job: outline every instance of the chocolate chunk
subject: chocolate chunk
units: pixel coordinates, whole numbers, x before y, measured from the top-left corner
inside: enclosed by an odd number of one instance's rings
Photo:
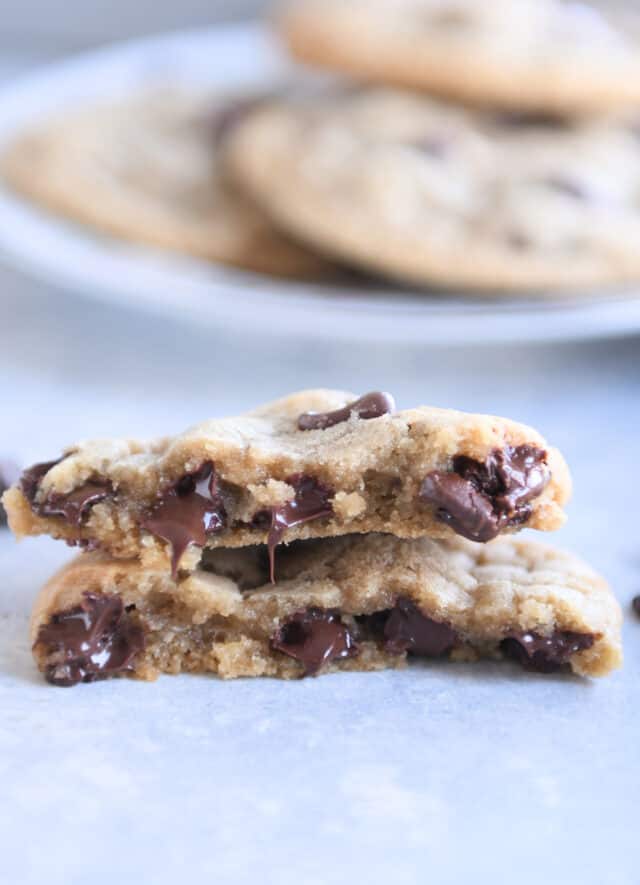
[[[67,494],[52,493],[38,505],[32,505],[32,509],[39,515],[45,517],[58,517],[63,518],[72,525],[79,527],[92,507],[112,494],[114,489],[109,481],[89,481]]]
[[[213,142],[215,147],[221,147],[236,126],[244,120],[246,116],[265,102],[265,96],[250,95],[245,97],[240,96],[226,103],[214,113],[212,127]]]
[[[213,463],[207,462],[196,471],[185,475],[176,483],[160,495],[159,502],[141,523],[142,527],[171,545],[172,575],[176,576],[179,562],[183,554],[190,544],[194,543],[201,547],[205,545],[207,536],[221,531],[226,527],[227,516],[224,497],[220,488]]]
[[[50,470],[62,461],[65,457],[52,461],[35,464],[23,472],[20,481],[21,490],[33,509],[39,487],[42,480]]]
[[[393,609],[389,611],[383,629],[384,647],[387,652],[397,654],[405,652],[430,657],[440,657],[448,653],[457,642],[457,634],[447,623],[439,622],[424,615],[411,599],[399,597]]]
[[[411,146],[423,153],[435,159],[444,159],[451,146],[451,139],[443,135],[439,136],[433,135],[429,135],[415,140],[411,142]]]
[[[550,472],[546,465],[546,452],[526,444],[493,451],[483,463],[465,456],[453,458],[453,472],[433,471],[423,481],[420,491],[420,499],[435,506],[437,518],[451,526],[458,534],[475,541],[486,542],[497,536],[504,528],[524,523],[531,514],[531,501],[541,494],[550,479]]]
[[[379,392],[371,392],[340,409],[331,412],[319,413],[310,412],[301,414],[298,419],[298,429],[305,431],[310,430],[325,429],[347,421],[353,416],[365,420],[373,419],[394,411],[395,407],[394,399],[390,394]]]
[[[566,196],[579,201],[587,202],[590,198],[590,194],[582,184],[574,179],[564,176],[557,175],[547,178],[544,182],[545,185],[558,192]]]
[[[145,646],[143,630],[130,619],[130,606],[125,613],[121,598],[113,593],[102,595],[86,592],[80,605],[53,615],[49,622],[41,627],[34,647],[42,644],[47,651],[46,679],[56,686],[71,686],[81,682],[91,682],[121,673],[132,671],[135,657]]]
[[[637,596],[632,599],[632,607],[635,614],[639,616],[640,618],[640,595]]]
[[[0,499],[5,492],[16,482],[19,476],[19,469],[12,461],[0,461]],[[7,522],[7,516],[0,500],[0,527],[6,526]]]
[[[304,611],[298,612],[286,620],[272,638],[270,647],[293,658],[303,664],[306,675],[315,675],[323,665],[328,664],[333,660],[353,657],[358,654],[358,647],[352,634],[346,625],[342,623],[339,612],[312,607]]]
[[[595,639],[593,635],[566,631],[556,631],[548,637],[544,637],[534,632],[522,632],[518,631],[509,634],[501,643],[501,649],[505,655],[516,660],[527,669],[543,673],[550,673],[563,668],[569,661],[571,656],[575,653],[591,647]]]
[[[281,542],[287,529],[320,518],[331,515],[333,511],[331,500],[333,494],[332,490],[318,482],[315,478],[300,473],[287,478],[287,483],[296,490],[293,499],[279,506],[258,512],[254,517],[252,523],[254,527],[265,527],[270,522],[268,541],[271,583],[275,583],[275,549]]]

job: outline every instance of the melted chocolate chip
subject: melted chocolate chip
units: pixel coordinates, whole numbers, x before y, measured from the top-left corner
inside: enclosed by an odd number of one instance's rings
[[[305,611],[299,612],[287,619],[271,639],[272,648],[289,656],[303,664],[306,675],[315,675],[323,665],[329,664],[333,660],[349,658],[358,655],[358,647],[352,634],[346,625],[342,623],[339,612],[312,607]]]
[[[191,543],[204,547],[207,536],[224,530],[227,517],[224,498],[219,486],[214,466],[211,462],[206,462],[197,471],[184,475],[177,483],[161,494],[159,502],[141,523],[142,527],[171,545],[172,573],[175,577],[181,557]]]
[[[124,610],[121,598],[113,593],[102,595],[86,592],[80,605],[53,615],[49,622],[41,627],[35,645],[43,645],[47,651],[46,679],[56,686],[71,686],[81,682],[91,682],[121,673],[132,671],[135,657],[145,646],[143,630],[134,624]]]
[[[340,409],[330,412],[320,413],[310,412],[301,414],[298,419],[298,430],[323,430],[349,420],[352,415],[360,419],[367,420],[376,418],[394,411],[395,407],[394,399],[390,394],[379,392],[371,392]]]
[[[440,657],[448,653],[457,642],[457,634],[448,624],[436,621],[424,615],[418,607],[407,597],[399,597],[393,609],[389,611],[383,629],[384,647],[387,652],[397,654],[408,652],[412,654],[430,657]]]
[[[65,458],[60,458],[54,461],[39,463],[34,465],[25,470],[22,474],[20,481],[20,487],[25,497],[33,508],[35,500],[41,481],[51,469],[61,462]]]
[[[544,637],[534,632],[514,632],[505,637],[501,644],[501,649],[505,655],[516,660],[527,669],[543,673],[550,673],[563,668],[569,661],[571,656],[577,652],[590,648],[594,641],[594,635],[563,631],[556,631],[548,637]]]
[[[637,596],[632,599],[632,608],[636,615],[640,616],[640,595]]]
[[[524,523],[531,514],[530,502],[542,493],[550,478],[550,473],[546,465],[546,451],[527,445],[522,445],[493,451],[483,463],[464,456],[453,458],[453,472],[433,471],[423,481],[419,495],[424,502],[435,505],[437,518],[449,525],[459,534],[471,540],[485,542],[495,537],[506,527]]]
[[[315,478],[301,474],[288,477],[287,482],[295,491],[293,499],[279,506],[257,513],[254,517],[252,523],[254,527],[266,528],[270,521],[268,544],[271,582],[275,584],[275,549],[281,542],[287,529],[313,520],[331,515],[333,511],[331,500],[333,494],[332,490],[318,482]]]
[[[72,525],[79,526],[92,507],[109,496],[113,493],[113,486],[107,481],[89,481],[78,488],[67,494],[52,493],[38,505],[32,505],[33,509],[42,517],[58,517],[63,518]]]

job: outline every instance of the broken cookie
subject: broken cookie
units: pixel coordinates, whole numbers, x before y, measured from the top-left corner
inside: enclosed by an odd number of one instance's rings
[[[563,457],[532,429],[509,420],[427,407],[396,412],[391,396],[375,392],[359,398],[340,391],[315,390],[298,393],[238,417],[207,421],[176,437],[147,442],[108,440],[82,443],[68,450],[60,460],[32,466],[3,498],[16,536],[48,534],[84,548],[98,548],[118,558],[138,558],[146,568],[171,568],[173,575],[196,568],[204,548],[268,544],[273,578],[275,549],[282,541],[382,531],[402,537],[462,537],[483,542],[526,526],[542,530],[556,530],[564,521],[563,507],[570,493],[570,479]]]
[[[532,542],[509,538],[483,545],[463,540],[399,539],[389,535],[369,534],[296,542],[282,552],[278,587],[270,585],[267,547],[207,550],[200,568],[176,583],[165,570],[149,569],[134,561],[116,560],[100,553],[83,553],[51,580],[38,598],[32,620],[34,658],[47,679],[56,685],[70,685],[124,674],[151,680],[161,673],[210,672],[228,678],[244,676],[296,677],[340,670],[368,670],[400,666],[409,657],[472,660],[481,657],[507,657],[536,672],[573,671],[581,675],[602,676],[621,664],[620,608],[603,579],[574,557]]]

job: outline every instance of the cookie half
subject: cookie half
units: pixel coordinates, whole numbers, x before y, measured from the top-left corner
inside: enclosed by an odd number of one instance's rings
[[[265,548],[209,551],[200,569],[177,584],[163,571],[149,570],[134,561],[116,561],[97,553],[81,555],[48,583],[37,602],[31,623],[35,661],[51,683],[65,686],[121,674],[153,679],[160,673],[211,672],[229,678],[244,676],[275,676],[287,678],[341,670],[371,670],[402,665],[408,656],[470,660],[480,657],[513,657],[528,669],[546,673],[569,668],[580,675],[601,676],[621,665],[620,609],[604,581],[574,557],[531,542],[506,539],[483,546],[464,541],[402,540],[389,536],[367,535],[293,543],[282,559],[280,583],[275,588],[268,584],[268,558]]]
[[[68,450],[60,459],[30,467],[3,499],[13,531],[19,536],[45,533],[83,547],[97,547],[121,558],[139,557],[145,565],[180,571],[196,568],[204,547],[235,547],[268,542],[274,562],[276,546],[289,540],[381,531],[404,537],[460,535],[481,542],[526,526],[550,531],[564,522],[563,507],[570,493],[570,478],[563,457],[534,430],[506,419],[427,407],[396,412],[391,396],[376,391],[359,398],[341,391],[317,390],[298,393],[237,417],[207,421],[175,437],[146,442],[114,439],[82,443]]]
[[[280,226],[327,254],[406,283],[473,290],[543,293],[547,290],[588,288],[640,280],[640,254],[636,246],[640,235],[640,135],[637,124],[608,120],[577,122],[468,111],[417,95],[382,89],[336,89],[304,99],[277,102],[252,114],[231,134],[229,159],[234,175]]]
[[[561,0],[336,0],[292,0],[281,11],[277,18],[278,29],[291,52],[300,60],[351,74],[361,79],[419,89],[467,103],[480,104],[520,111],[549,112],[565,115],[600,113],[635,108],[640,104],[640,15],[629,3],[568,3]]]
[[[229,182],[223,170],[224,135],[252,102],[240,97],[227,98],[170,91],[145,94],[121,103],[95,106],[68,113],[36,130],[22,134],[5,148],[0,160],[0,173],[10,187],[51,210],[103,232],[135,242],[267,274],[305,278],[330,277],[329,264],[276,230],[266,216]]]

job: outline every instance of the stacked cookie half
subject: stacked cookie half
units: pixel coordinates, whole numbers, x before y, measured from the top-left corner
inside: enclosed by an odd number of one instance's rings
[[[411,284],[494,292],[551,292],[633,282],[640,280],[640,256],[636,245],[640,234],[640,149],[638,119],[640,104],[640,16],[615,4],[579,3],[549,0],[291,0],[276,19],[279,31],[295,58],[356,79],[338,81],[324,90],[273,102],[247,116],[232,132],[227,155],[233,177],[279,227],[321,254],[365,271]]]
[[[523,527],[552,531],[562,524],[571,481],[563,457],[531,428],[504,419],[425,407],[398,412],[390,395],[374,392],[357,399],[345,392],[318,390],[296,394],[238,417],[206,421],[178,436],[153,441],[103,440],[74,445],[55,461],[32,466],[2,498],[16,536],[47,534],[85,550],[46,585],[37,601],[32,620],[33,653],[40,669],[54,685],[70,685],[123,674],[153,679],[158,673],[211,672],[225,677],[276,676],[287,678],[337,670],[369,670],[402,665],[409,656],[461,660],[507,656],[543,673],[564,669],[583,675],[602,676],[621,663],[620,610],[605,582],[571,555],[513,537]]]

